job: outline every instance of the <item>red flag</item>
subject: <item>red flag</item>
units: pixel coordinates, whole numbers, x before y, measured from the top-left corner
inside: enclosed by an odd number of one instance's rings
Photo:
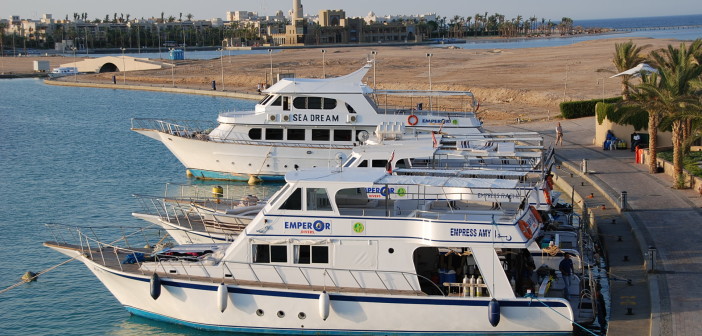
[[[433,142],[433,146],[435,149],[438,145],[437,140],[435,136],[435,132],[433,132],[431,133]]]
[[[387,163],[386,166],[386,171],[390,174],[392,174],[392,163],[394,159],[394,151],[393,151],[390,158]]]

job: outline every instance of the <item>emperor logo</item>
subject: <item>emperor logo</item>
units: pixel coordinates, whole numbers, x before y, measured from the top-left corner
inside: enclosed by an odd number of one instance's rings
[[[300,230],[300,233],[307,234],[313,234],[317,232],[322,232],[326,230],[331,230],[331,223],[320,220],[317,220],[313,222],[308,222],[284,221],[284,227],[287,231],[288,229],[295,230]]]
[[[382,195],[383,196],[387,196],[388,194],[388,189],[390,194],[396,193],[394,188],[381,187],[383,188],[366,188],[366,192],[369,193],[378,193]],[[400,189],[403,190],[403,194],[405,192],[404,189]]]

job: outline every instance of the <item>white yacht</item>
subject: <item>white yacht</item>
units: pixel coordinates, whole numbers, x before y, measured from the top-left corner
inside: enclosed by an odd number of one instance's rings
[[[481,123],[474,115],[478,105],[471,92],[422,91],[383,91],[373,90],[361,82],[370,68],[368,64],[356,71],[342,77],[323,79],[282,79],[265,91],[266,95],[251,111],[227,112],[219,115],[217,122],[132,118],[132,130],[162,142],[185,166],[188,173],[197,178],[254,181],[282,180],[285,173],[299,169],[333,166],[337,160],[346,158],[353,148],[369,138],[370,134],[378,129],[388,136],[401,137],[408,130],[441,130],[449,134],[474,134],[482,132]]]
[[[59,68],[55,68],[47,75],[51,78],[57,78],[67,76],[80,74],[80,73],[77,68],[78,67],[57,67]]]
[[[160,252],[96,242],[92,233],[79,234],[79,243],[45,242],[46,246],[82,261],[131,314],[208,330],[260,333],[332,335],[345,334],[438,334],[455,335],[478,334],[572,334],[575,315],[571,301],[562,297],[562,284],[551,273],[539,278],[523,270],[532,260],[528,248],[540,231],[541,224],[534,209],[523,199],[504,202],[496,209],[491,203],[462,198],[476,184],[472,179],[453,177],[389,175],[384,169],[348,168],[342,171],[320,169],[287,173],[286,185],[272,197],[262,210],[234,241],[226,247],[188,245]],[[368,192],[392,187],[398,197],[369,198]],[[580,282],[574,279],[570,293],[579,293]]]

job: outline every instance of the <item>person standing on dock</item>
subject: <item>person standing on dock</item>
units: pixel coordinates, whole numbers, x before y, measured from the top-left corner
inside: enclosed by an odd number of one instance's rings
[[[569,288],[571,284],[571,277],[574,272],[573,262],[570,258],[570,254],[564,252],[564,259],[560,262],[559,267],[563,280],[564,284],[564,296],[567,300],[569,297]]]
[[[560,142],[561,147],[563,144],[563,132],[562,127],[560,122],[558,122],[556,128],[556,144],[557,146]]]

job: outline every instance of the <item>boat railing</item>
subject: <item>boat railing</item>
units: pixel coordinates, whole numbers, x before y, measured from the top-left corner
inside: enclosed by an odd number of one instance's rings
[[[225,282],[239,285],[280,286],[287,288],[322,289],[329,291],[357,291],[365,293],[392,292],[399,294],[408,294],[423,295],[421,283],[430,284],[443,296],[447,296],[440,287],[428,278],[416,273],[400,271],[384,271],[361,269],[336,269],[324,267],[312,267],[216,260],[209,259],[209,255],[174,257],[159,254],[163,249],[162,245],[147,242],[143,247],[133,247],[136,243],[131,238],[141,236],[147,231],[160,231],[153,228],[138,228],[134,233],[127,233],[122,230],[122,236],[109,243],[102,242],[91,227],[75,227],[65,226],[76,231],[72,236],[78,240],[73,246],[92,261],[110,268],[147,275],[158,273],[165,277],[181,276],[191,280],[199,279],[216,283]],[[68,242],[57,239],[56,244],[67,246]],[[116,227],[99,227],[103,229]]]
[[[386,114],[401,114],[405,115],[410,114],[420,115],[437,114],[446,114],[446,116],[464,116],[474,115],[478,105],[472,93],[465,91],[431,91],[409,90],[405,91],[401,90],[376,90],[370,96],[377,107],[379,113]]]
[[[131,118],[131,130],[154,130],[182,137],[195,137],[208,134],[211,130],[217,127],[217,123],[212,121],[196,120],[183,120],[165,119],[143,118]]]

